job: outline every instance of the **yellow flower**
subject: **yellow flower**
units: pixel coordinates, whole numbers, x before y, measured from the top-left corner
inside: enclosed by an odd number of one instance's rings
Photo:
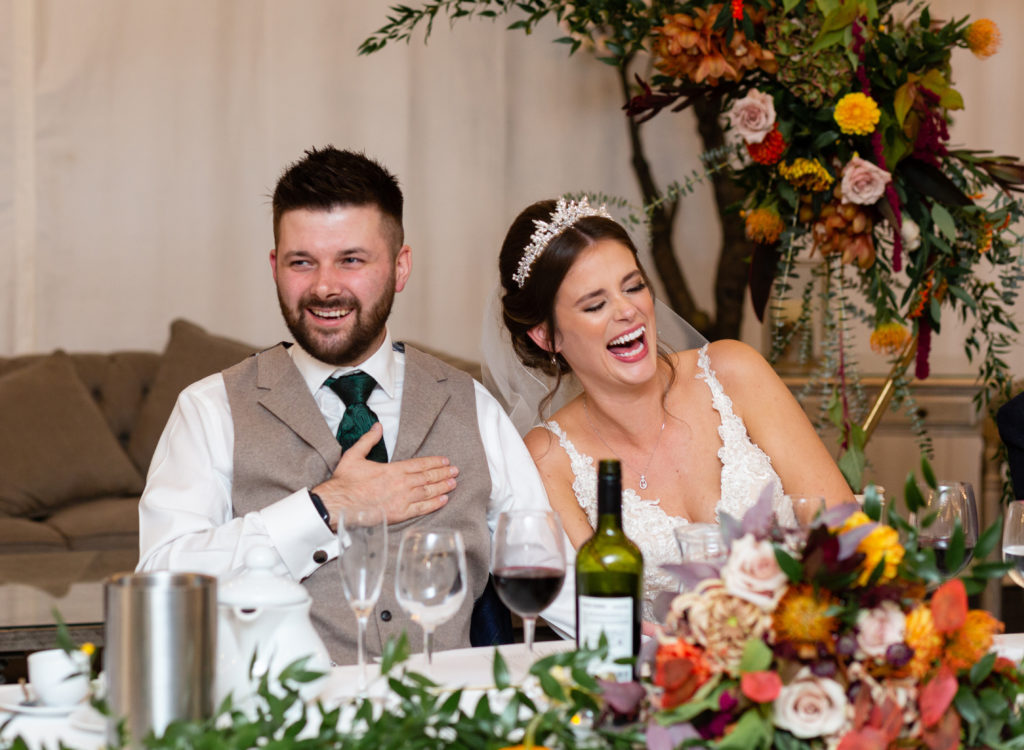
[[[898,323],[892,321],[878,324],[870,336],[870,348],[877,353],[894,354],[902,350],[909,337],[909,333],[905,327]]]
[[[837,603],[830,593],[823,590],[816,593],[810,584],[801,584],[789,588],[779,602],[773,614],[773,629],[778,640],[792,642],[799,650],[801,646],[809,647],[808,658],[813,658],[817,653],[818,644],[831,645],[839,623],[835,617],[826,614],[829,607]]]
[[[823,191],[831,187],[835,179],[819,161],[801,157],[795,159],[792,163],[784,162],[779,165],[779,174],[796,188],[817,192]]]
[[[914,650],[914,655],[907,667],[911,676],[917,679],[923,678],[930,670],[941,653],[942,645],[942,639],[935,630],[933,618],[930,607],[923,604],[918,606],[907,615],[905,625],[905,640],[908,646]]]
[[[979,240],[978,246],[980,255],[987,252],[991,249],[993,242],[993,225],[986,223]]]
[[[986,58],[992,56],[997,51],[1001,41],[1001,34],[996,24],[988,18],[977,20],[970,24],[966,30],[965,37],[969,49],[979,58]]]
[[[905,552],[899,541],[899,533],[890,526],[879,525],[858,544],[857,551],[865,555],[857,585],[863,586],[867,584],[876,567],[884,560],[884,567],[878,582],[883,583],[894,579]],[[864,512],[859,511],[852,514],[843,525],[840,531],[845,532],[871,521]]]
[[[774,243],[779,237],[784,228],[783,222],[777,210],[773,208],[758,208],[750,211],[745,211],[741,213],[745,221],[745,227],[746,237],[752,241],[764,244]]]
[[[964,625],[951,636],[943,652],[943,661],[955,670],[970,668],[991,649],[994,635],[1004,630],[1004,624],[984,610],[969,610]]]
[[[873,132],[880,118],[880,111],[876,102],[868,95],[858,92],[845,95],[837,104],[834,113],[834,118],[843,133],[849,135],[867,135]]]
[[[79,649],[87,655],[87,656],[91,657],[95,654],[96,648],[94,644],[90,642],[85,642]]]

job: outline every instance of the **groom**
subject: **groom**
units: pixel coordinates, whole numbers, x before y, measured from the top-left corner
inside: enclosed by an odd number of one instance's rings
[[[493,398],[468,375],[391,338],[386,325],[395,293],[403,291],[411,271],[411,248],[404,244],[402,192],[392,174],[361,154],[329,148],[311,150],[282,174],[273,196],[274,247],[269,257],[282,313],[296,344],[280,344],[188,387],[180,396],[157,448],[140,505],[140,570],[176,569],[226,576],[240,572],[252,547],[265,544],[277,552],[276,572],[302,582],[313,597],[312,619],[336,664],[356,661],[356,621],[343,597],[336,565],[338,516],[344,508],[384,507],[389,523],[389,558],[384,583],[367,631],[367,652],[379,655],[384,642],[406,630],[413,636],[412,621],[396,602],[393,574],[402,531],[410,527],[459,530],[466,544],[469,596],[459,612],[434,632],[437,649],[469,646],[472,604],[484,593],[489,570],[490,535],[500,511],[516,508],[549,508],[539,475],[515,428]],[[571,586],[551,608],[553,624],[572,631]]]

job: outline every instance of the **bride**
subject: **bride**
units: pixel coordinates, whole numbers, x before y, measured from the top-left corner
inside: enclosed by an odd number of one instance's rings
[[[653,602],[660,591],[675,589],[676,582],[659,569],[663,563],[679,561],[673,528],[690,522],[716,522],[723,511],[740,518],[753,505],[764,486],[770,483],[780,519],[793,516],[782,495],[823,495],[829,504],[851,500],[853,495],[797,401],[759,353],[739,341],[724,340],[668,354],[659,352],[655,302],[629,234],[602,207],[596,208],[586,202],[543,200],[526,208],[508,229],[498,262],[502,284],[501,315],[518,363],[553,380],[554,386],[539,406],[542,411],[565,378],[574,377],[582,391],[524,437],[571,543],[578,549],[591,536],[596,525],[596,457],[619,458],[623,471],[623,526],[645,557],[643,619],[653,620]],[[493,378],[503,384],[499,397],[513,407],[518,395],[507,377],[494,378],[495,361],[485,351],[485,364]],[[535,425],[539,411],[535,400],[531,416]]]

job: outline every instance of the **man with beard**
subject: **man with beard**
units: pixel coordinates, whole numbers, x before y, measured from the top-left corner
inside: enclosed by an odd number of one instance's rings
[[[395,600],[393,577],[400,533],[408,527],[459,529],[466,544],[470,596],[460,611],[434,632],[437,649],[469,646],[472,603],[484,593],[489,570],[490,538],[499,512],[514,508],[550,509],[539,475],[515,428],[493,398],[469,376],[417,350],[392,341],[386,324],[395,294],[405,288],[411,269],[411,248],[403,242],[401,190],[393,176],[366,156],[329,147],[311,151],[284,172],[273,194],[274,247],[269,258],[282,313],[297,346],[281,343],[183,390],[155,452],[140,507],[140,570],[186,570],[225,577],[240,573],[252,548],[266,545],[278,553],[275,572],[303,582],[313,597],[312,618],[335,663],[351,663],[356,657],[356,621],[343,596],[336,566],[328,564],[338,555],[337,525],[340,510],[371,506],[384,507],[389,524],[389,559],[384,583],[367,632],[367,652],[379,655],[383,643],[405,630],[412,634],[411,620]],[[572,631],[571,592],[567,589],[548,617],[565,630]]]

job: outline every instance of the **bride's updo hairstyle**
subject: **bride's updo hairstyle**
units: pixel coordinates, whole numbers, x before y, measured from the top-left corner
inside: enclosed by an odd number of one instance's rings
[[[521,288],[515,276],[521,272],[520,264],[538,229],[534,221],[549,222],[556,209],[556,200],[545,200],[533,204],[520,213],[508,230],[499,257],[499,270],[504,293],[502,300],[503,320],[510,334],[515,353],[525,366],[539,370],[560,382],[561,376],[571,369],[562,356],[545,351],[530,338],[528,331],[538,325],[543,325],[551,342],[555,337],[554,305],[557,293],[563,280],[580,254],[600,240],[613,240],[628,248],[635,258],[645,281],[649,280],[639,261],[636,247],[623,227],[612,219],[601,216],[583,216],[549,240],[531,264]]]

